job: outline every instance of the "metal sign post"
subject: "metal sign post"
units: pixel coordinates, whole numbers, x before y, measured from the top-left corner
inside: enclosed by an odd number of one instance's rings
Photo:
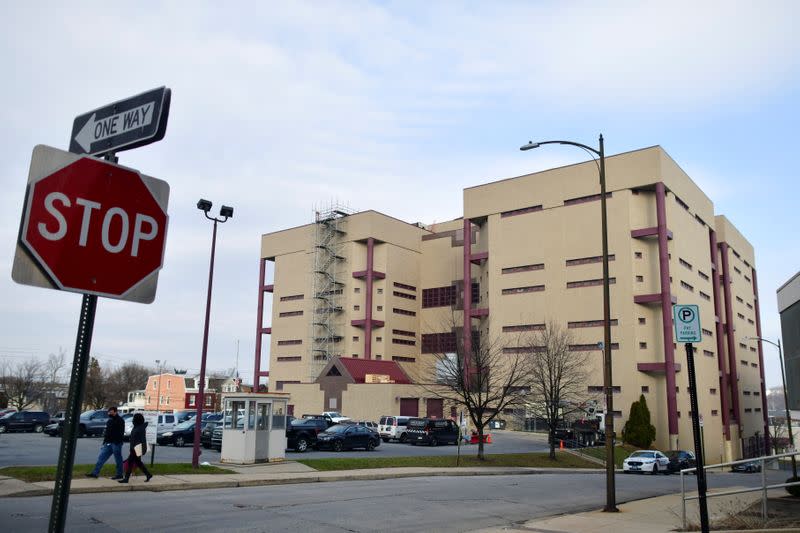
[[[701,418],[698,406],[693,342],[700,342],[702,338],[699,314],[699,309],[697,305],[674,305],[673,310],[673,319],[677,342],[685,342],[689,385],[690,404],[695,452],[701,526],[701,532],[709,533],[709,521],[707,503],[707,485],[704,467],[704,457],[701,430]]]
[[[68,393],[67,409],[63,428],[49,523],[49,533],[60,533],[64,531],[73,468],[79,417],[83,401],[97,301],[97,296],[84,293],[78,328],[72,372]]]

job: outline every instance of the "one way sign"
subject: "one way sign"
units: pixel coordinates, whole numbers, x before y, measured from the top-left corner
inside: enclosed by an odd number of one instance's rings
[[[166,129],[170,104],[171,90],[165,87],[160,87],[88,112],[75,118],[70,139],[70,152],[78,154],[101,155],[108,152],[126,150],[152,143],[163,139]]]

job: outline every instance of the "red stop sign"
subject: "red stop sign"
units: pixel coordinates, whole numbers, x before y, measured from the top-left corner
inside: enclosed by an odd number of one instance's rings
[[[22,227],[21,240],[59,289],[122,298],[162,266],[168,217],[141,175],[136,171],[90,157],[83,157],[52,173],[31,182]]]

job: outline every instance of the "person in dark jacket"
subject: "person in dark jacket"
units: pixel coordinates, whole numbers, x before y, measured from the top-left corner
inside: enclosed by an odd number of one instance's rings
[[[128,483],[131,474],[134,468],[138,467],[146,476],[145,483],[151,480],[152,476],[142,461],[142,456],[147,452],[146,433],[146,429],[147,425],[142,414],[136,413],[132,418],[133,428],[130,435],[130,449],[129,456],[127,460],[127,468],[124,479],[120,479],[118,483]]]
[[[123,475],[123,470],[122,447],[124,440],[124,434],[125,424],[123,419],[117,415],[117,408],[112,406],[108,410],[109,419],[107,422],[103,442],[99,456],[95,466],[92,472],[86,474],[87,477],[97,478],[102,467],[113,453],[116,465],[116,475],[110,479],[122,479]]]

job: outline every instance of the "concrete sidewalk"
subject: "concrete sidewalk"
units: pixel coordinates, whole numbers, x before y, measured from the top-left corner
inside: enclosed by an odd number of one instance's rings
[[[163,491],[226,488],[287,484],[363,480],[375,480],[414,477],[559,474],[569,474],[580,473],[601,475],[604,471],[591,469],[496,467],[429,468],[423,467],[388,468],[333,471],[325,472],[317,471],[299,463],[289,461],[280,463],[244,466],[232,465],[213,465],[232,470],[232,474],[159,475],[146,482],[143,475],[132,477],[128,485],[106,478],[95,479],[82,477],[73,478],[70,494],[109,492],[146,491]],[[0,475],[0,497],[52,495],[55,481],[29,483]]]
[[[577,532],[586,533],[649,533],[679,531],[682,526],[681,494],[666,495],[618,504],[619,513],[605,513],[600,510],[531,520],[512,527],[482,529],[478,533],[518,532],[557,533]],[[729,516],[733,510],[744,509],[760,499],[760,492],[708,499],[709,516],[711,521]],[[699,524],[698,506],[695,502],[687,502],[687,519],[689,523]],[[784,533],[789,530],[780,530]]]

